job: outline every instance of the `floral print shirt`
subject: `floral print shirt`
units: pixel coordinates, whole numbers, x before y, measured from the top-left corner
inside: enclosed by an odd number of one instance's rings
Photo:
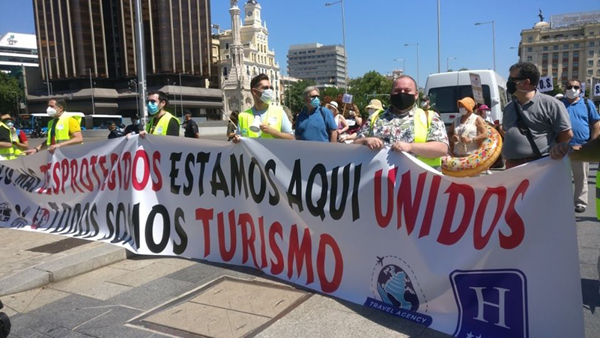
[[[370,123],[365,123],[357,135],[357,139],[369,137],[376,137],[383,141],[385,145],[391,145],[399,141],[409,143],[414,143],[414,117],[417,109],[416,107],[402,115],[394,114],[389,108],[384,112],[382,112],[376,120],[372,127]],[[438,114],[434,114],[428,131],[427,142],[436,141],[449,145],[449,142],[445,125]]]

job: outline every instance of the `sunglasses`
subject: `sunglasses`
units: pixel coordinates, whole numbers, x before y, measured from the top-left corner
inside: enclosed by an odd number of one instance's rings
[[[273,90],[274,88],[271,86],[264,86],[258,89],[266,90],[269,89]]]
[[[314,95],[310,96],[311,99],[318,98],[319,98],[319,95]]]
[[[509,77],[508,80],[510,82],[515,82],[525,80],[525,78],[515,78]]]
[[[155,100],[148,100],[149,103],[157,103],[157,101]]]
[[[568,85],[565,87],[568,89],[572,89],[579,90],[580,88],[580,86],[576,86]]]

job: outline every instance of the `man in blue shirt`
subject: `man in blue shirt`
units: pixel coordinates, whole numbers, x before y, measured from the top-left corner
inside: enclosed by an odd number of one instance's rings
[[[570,145],[577,148],[591,140],[596,139],[600,134],[600,116],[591,101],[580,98],[581,88],[580,80],[575,79],[568,82],[566,86],[566,97],[562,100],[568,111],[572,127],[573,137],[570,142]],[[589,162],[572,160],[571,165],[573,174],[574,186],[574,196],[575,212],[580,213],[585,212],[588,202],[588,180]]]
[[[296,119],[295,134],[297,140],[304,140],[324,142],[337,142],[338,136],[337,127],[332,113],[329,109],[320,106],[320,92],[318,88],[314,86],[309,86],[304,90],[303,95],[305,106]]]

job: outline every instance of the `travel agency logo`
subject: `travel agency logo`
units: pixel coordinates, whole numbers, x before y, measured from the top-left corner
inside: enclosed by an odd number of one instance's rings
[[[371,289],[373,293],[373,298],[368,297],[364,305],[426,326],[430,326],[432,322],[432,317],[419,312],[420,310],[426,313],[428,309],[427,300],[412,269],[403,259],[391,255],[389,256],[377,256],[371,279]]]

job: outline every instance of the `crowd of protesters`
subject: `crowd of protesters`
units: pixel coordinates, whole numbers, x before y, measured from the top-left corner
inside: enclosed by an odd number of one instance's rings
[[[570,153],[578,154],[583,145],[598,138],[600,134],[600,116],[592,102],[581,97],[581,82],[575,79],[567,82],[565,96],[558,98],[543,94],[536,89],[541,74],[533,63],[519,62],[510,68],[506,91],[514,98],[505,108],[502,125],[494,125],[488,105],[476,104],[472,97],[463,97],[456,103],[460,114],[447,129],[428,96],[420,98],[415,79],[405,74],[393,80],[389,107],[385,107],[380,100],[372,99],[362,113],[356,104],[322,98],[318,87],[310,86],[301,93],[304,105],[292,121],[283,108],[272,104],[274,92],[267,74],[260,74],[251,80],[253,106],[244,112],[233,112],[228,116],[227,139],[238,144],[243,137],[351,143],[377,150],[389,146],[391,150],[408,152],[435,169],[440,169],[442,156],[464,157],[473,154],[488,136],[485,128],[494,127],[504,139],[502,151],[505,167],[509,169],[546,156],[558,159]],[[7,114],[0,116],[0,159],[8,160],[48,149],[51,154],[59,148],[83,143],[79,116],[67,113],[65,100],[52,98],[48,103],[47,114],[51,119],[48,125],[47,140],[31,148],[24,133],[16,128],[13,117]],[[167,136],[179,136],[181,127],[185,128],[185,137],[199,138],[200,134],[197,123],[193,121],[189,112],[185,114],[182,127],[177,118],[166,110],[169,100],[165,92],[158,91],[147,94],[147,110],[150,118],[146,126],[142,128],[139,115],[132,116],[130,125],[126,127],[110,122],[108,139],[137,134],[143,138],[148,134]],[[585,151],[586,156],[572,155],[572,168],[575,186],[574,205],[576,212],[584,212],[588,204],[587,177],[590,164],[585,160],[590,150]],[[582,149],[596,149],[598,141]]]

